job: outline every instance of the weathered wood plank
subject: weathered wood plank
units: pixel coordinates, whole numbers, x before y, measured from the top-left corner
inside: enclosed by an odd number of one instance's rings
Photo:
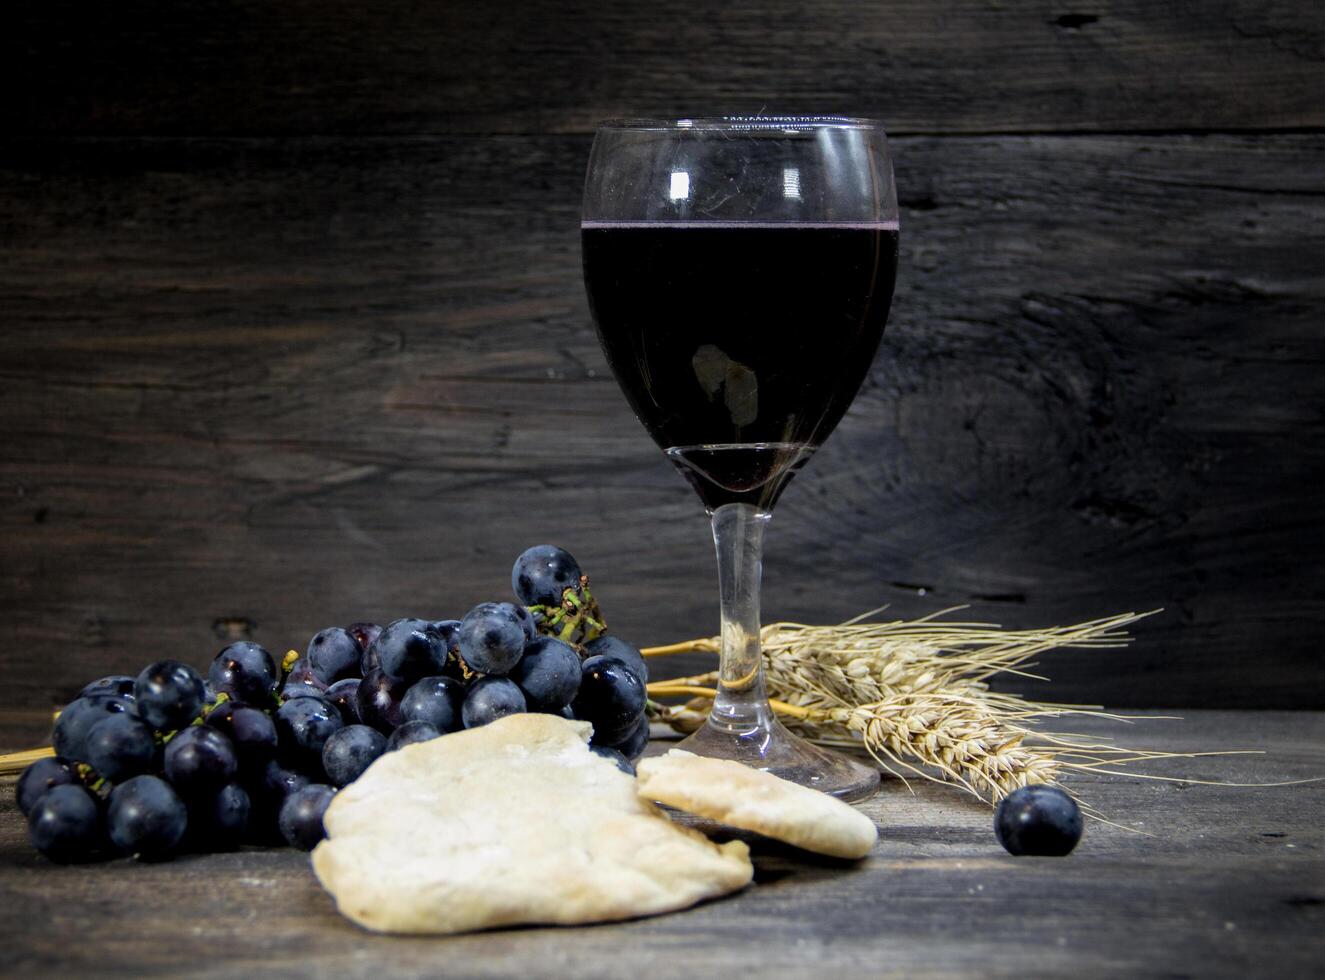
[[[225,636],[247,633],[281,650],[329,623],[424,612],[442,616],[504,591],[513,555],[541,539],[571,547],[594,577],[614,626],[643,644],[712,631],[715,581],[699,506],[629,414],[601,359],[580,286],[577,215],[585,137],[483,139],[20,143],[0,152],[0,482],[0,614],[7,627],[0,708],[50,706],[95,675],[172,654],[202,665]],[[1065,654],[1046,663],[1054,699],[1125,704],[1319,706],[1322,500],[1322,331],[1325,136],[901,139],[895,147],[904,208],[900,283],[890,330],[869,382],[837,434],[786,494],[768,543],[765,616],[831,623],[887,601],[904,617],[971,602],[974,616],[1029,627],[1163,605],[1132,650]]]
[[[1175,784],[1099,776],[1074,787],[1118,822],[1154,835],[1150,837],[1092,822],[1078,851],[1063,859],[1011,858],[993,840],[988,810],[946,788],[917,783],[914,796],[894,780],[862,807],[882,828],[874,853],[858,865],[822,862],[755,840],[756,885],[742,894],[674,915],[584,929],[528,929],[433,940],[371,936],[340,918],[296,852],[252,850],[141,866],[125,860],[86,868],[53,867],[30,850],[8,786],[0,787],[0,926],[8,939],[6,969],[16,974],[126,976],[231,976],[243,972],[299,976],[621,977],[623,956],[661,978],[746,974],[757,976],[1305,976],[1317,973],[1325,953],[1324,783],[1264,790]],[[1132,737],[1175,751],[1263,747],[1269,754],[1172,762],[1169,775],[1240,782],[1317,776],[1325,769],[1325,714],[1195,712],[1183,722],[1143,722]]]
[[[1325,125],[1325,13],[1319,3],[1251,0],[1192,4],[1168,0],[1040,0],[1010,4],[963,0],[863,4],[846,0],[752,0],[700,5],[679,0],[590,4],[529,0],[511,4],[301,0],[280,4],[243,0],[181,5],[144,0],[107,7],[87,0],[26,1],[8,10],[4,61],[17,81],[0,111],[6,133],[22,135],[255,135],[377,133],[585,132],[596,119],[622,115],[777,111],[875,114],[899,132],[1104,131],[1296,128]]]

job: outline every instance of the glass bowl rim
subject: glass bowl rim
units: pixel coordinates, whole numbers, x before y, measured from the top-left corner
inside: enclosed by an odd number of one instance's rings
[[[882,121],[874,118],[830,115],[760,115],[749,116],[703,116],[668,118],[656,117],[626,117],[605,119],[594,124],[597,131],[682,132],[690,131],[773,132],[834,129],[868,129],[883,132],[885,128]]]

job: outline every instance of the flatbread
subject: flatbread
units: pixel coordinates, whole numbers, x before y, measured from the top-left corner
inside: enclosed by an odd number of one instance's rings
[[[641,760],[637,765],[640,795],[690,813],[780,840],[813,852],[841,858],[860,858],[870,852],[877,837],[877,828],[869,818],[846,803],[824,793],[735,762],[698,756],[675,748],[662,756]]]
[[[635,779],[588,749],[591,725],[550,715],[525,713],[386,753],[334,798],[323,819],[329,836],[312,853],[313,870],[345,916],[370,930],[399,933],[452,933],[519,924],[575,924],[631,918],[677,910],[745,887],[753,877],[746,844],[737,841],[718,846],[697,832],[672,823],[660,809],[638,796]]]

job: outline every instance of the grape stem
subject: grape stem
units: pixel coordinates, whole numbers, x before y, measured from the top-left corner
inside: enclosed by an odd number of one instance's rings
[[[719,653],[719,646],[712,638],[702,638],[660,646],[650,647],[641,649],[641,654],[646,657],[661,656],[693,652]]]

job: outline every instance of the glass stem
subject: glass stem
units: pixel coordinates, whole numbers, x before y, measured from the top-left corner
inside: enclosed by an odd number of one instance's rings
[[[775,721],[765,693],[760,636],[760,591],[762,575],[762,553],[764,529],[772,515],[748,504],[726,504],[712,513],[712,526],[717,556],[721,603],[721,657],[717,693],[708,724],[730,734],[743,734],[771,730]]]

